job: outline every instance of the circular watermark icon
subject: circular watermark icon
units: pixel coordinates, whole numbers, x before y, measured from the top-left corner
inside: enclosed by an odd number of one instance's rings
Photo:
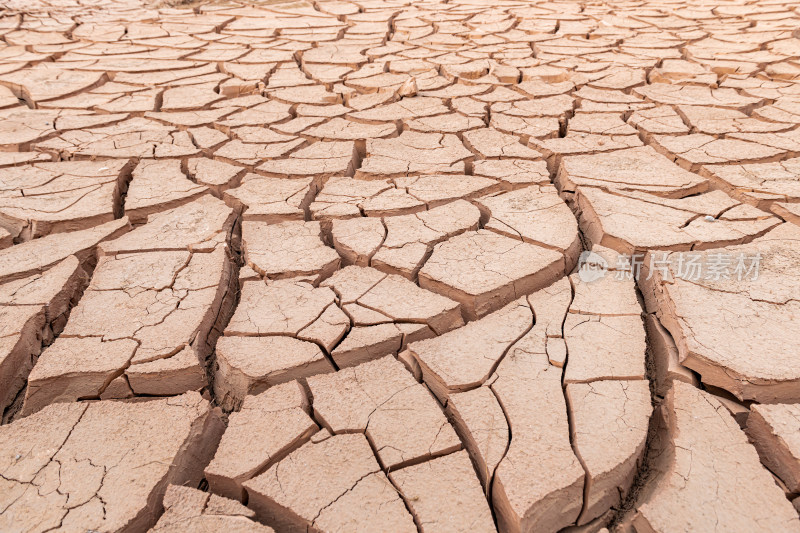
[[[596,253],[587,250],[582,252],[579,258],[578,265],[578,275],[581,280],[588,283],[598,280],[604,277],[608,270],[608,263],[603,257]]]

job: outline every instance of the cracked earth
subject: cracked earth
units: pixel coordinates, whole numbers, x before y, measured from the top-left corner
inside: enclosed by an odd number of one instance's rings
[[[6,0],[0,14],[0,532],[561,532],[800,532],[800,29],[800,8],[790,0],[642,1],[335,0],[295,1]],[[706,265],[725,254],[760,258],[757,277],[683,277],[687,252]],[[604,277],[587,279],[578,259],[588,253],[608,266]],[[641,257],[639,277],[630,276],[634,257]]]

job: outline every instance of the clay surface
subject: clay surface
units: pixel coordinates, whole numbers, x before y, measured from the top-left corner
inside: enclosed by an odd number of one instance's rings
[[[790,0],[660,1],[444,0],[5,0],[0,7],[0,531],[176,531],[597,533],[800,531],[800,125],[800,8]]]

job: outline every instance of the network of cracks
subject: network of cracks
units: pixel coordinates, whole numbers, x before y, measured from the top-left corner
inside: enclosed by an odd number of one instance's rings
[[[0,10],[0,474],[0,531],[306,531],[545,532],[800,531],[800,33],[800,9],[789,0],[641,1],[394,0],[155,3],[142,0],[10,0]]]

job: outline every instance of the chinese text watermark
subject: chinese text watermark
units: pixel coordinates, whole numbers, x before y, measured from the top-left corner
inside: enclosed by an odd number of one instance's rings
[[[759,253],[751,254],[718,252],[710,253],[688,252],[651,252],[648,265],[645,265],[645,253],[617,254],[616,265],[610,266],[605,258],[598,254],[590,251],[584,251],[580,257],[578,265],[578,275],[583,282],[593,282],[610,274],[618,281],[629,280],[650,279],[657,274],[663,279],[677,278],[692,282],[729,280],[746,281],[754,281],[758,279],[760,264],[762,257]]]

